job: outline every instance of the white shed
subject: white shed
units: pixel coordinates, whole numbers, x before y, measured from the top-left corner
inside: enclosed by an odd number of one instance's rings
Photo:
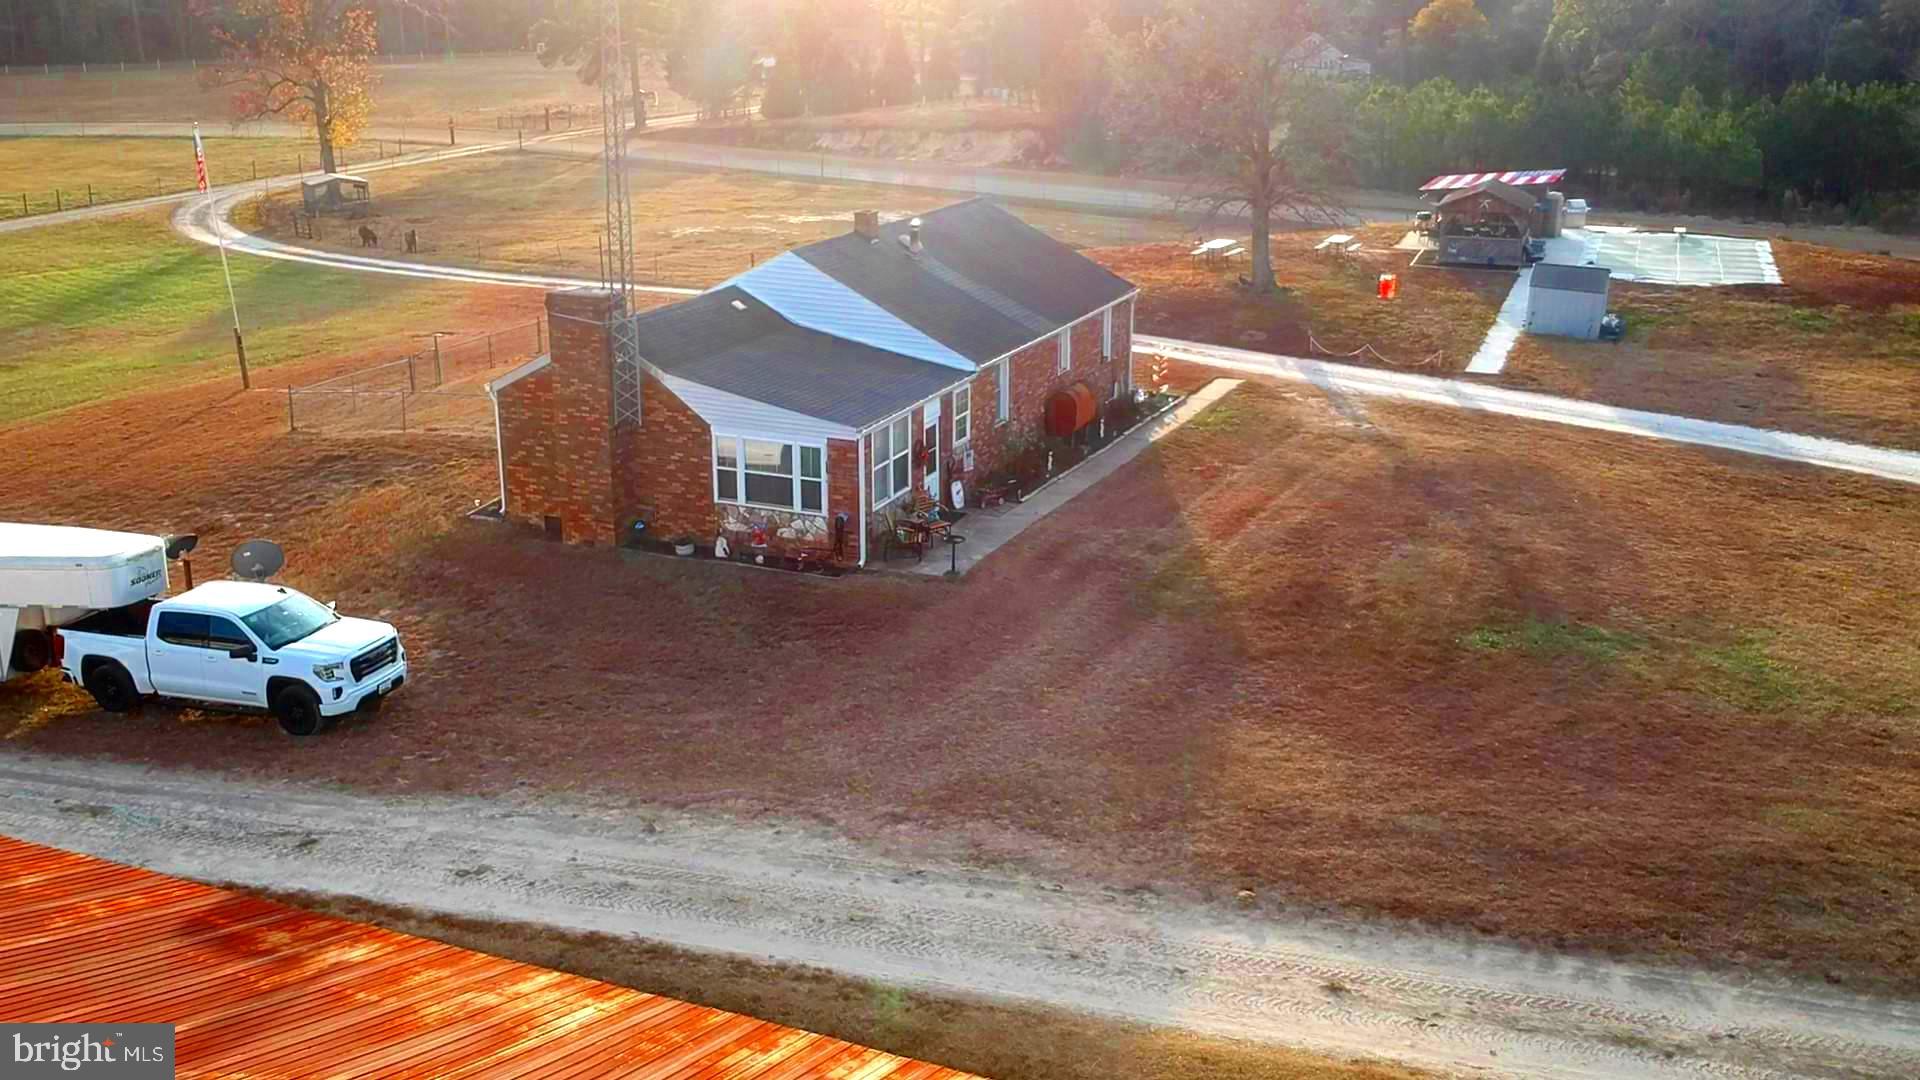
[[[1539,263],[1532,268],[1528,299],[1527,327],[1530,332],[1590,340],[1597,339],[1602,321],[1607,311],[1610,271],[1604,267],[1547,263]]]

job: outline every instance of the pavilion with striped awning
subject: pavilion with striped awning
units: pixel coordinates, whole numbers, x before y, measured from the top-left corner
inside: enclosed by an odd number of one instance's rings
[[[1467,188],[1488,181],[1497,181],[1504,184],[1521,187],[1559,183],[1566,175],[1566,168],[1495,172],[1479,172],[1436,176],[1420,187],[1420,191],[1449,191]]]

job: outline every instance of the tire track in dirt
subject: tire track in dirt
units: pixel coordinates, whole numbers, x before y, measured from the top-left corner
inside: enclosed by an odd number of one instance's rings
[[[1278,923],[1151,898],[947,867],[917,868],[879,861],[836,840],[788,827],[748,826],[555,802],[389,799],[0,753],[0,831],[190,877],[280,889],[342,893],[445,912],[623,934],[824,967],[886,982],[1031,1000],[1117,1017],[1339,1052],[1381,1054],[1439,1068],[1507,1071],[1530,1076],[1920,1076],[1920,1007],[1779,985],[1745,985],[1725,979],[1388,932]]]

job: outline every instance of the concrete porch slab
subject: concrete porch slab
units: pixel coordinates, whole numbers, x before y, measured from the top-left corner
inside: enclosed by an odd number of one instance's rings
[[[1237,379],[1215,379],[1168,412],[1152,419],[1017,504],[969,514],[956,531],[966,538],[954,559],[938,541],[930,547],[923,562],[869,564],[868,569],[882,569],[933,577],[946,575],[951,560],[962,575],[1025,530],[1143,453],[1149,446],[1180,428],[1243,383]]]

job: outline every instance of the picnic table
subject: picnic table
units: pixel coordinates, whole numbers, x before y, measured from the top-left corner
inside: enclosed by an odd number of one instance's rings
[[[1354,242],[1355,238],[1347,234],[1334,234],[1325,238],[1315,246],[1314,250],[1321,251],[1332,248],[1345,249]]]
[[[1236,242],[1230,238],[1218,238],[1205,241],[1189,252],[1191,258],[1200,259],[1210,261],[1233,254],[1226,249],[1232,248]]]

